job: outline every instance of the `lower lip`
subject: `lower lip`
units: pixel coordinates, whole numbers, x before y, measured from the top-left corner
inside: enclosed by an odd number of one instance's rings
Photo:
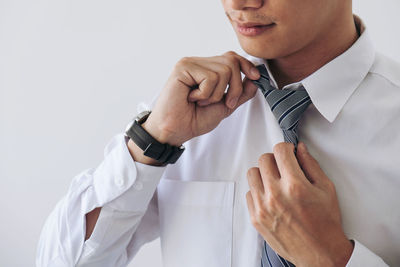
[[[271,24],[269,25],[258,26],[250,27],[245,27],[237,25],[236,27],[238,32],[243,35],[246,36],[255,36],[259,35],[275,26],[275,24]]]

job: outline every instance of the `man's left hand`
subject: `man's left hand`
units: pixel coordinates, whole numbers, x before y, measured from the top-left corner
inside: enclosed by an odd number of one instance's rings
[[[259,168],[255,167],[248,170],[247,176],[250,189],[246,196],[249,211],[252,223],[256,229],[277,253],[297,266],[345,266],[353,252],[353,244],[344,234],[341,222],[341,215],[334,185],[321,169],[317,161],[309,154],[304,143],[300,142],[297,149],[297,154],[294,153],[294,145],[289,143],[280,143],[275,145],[273,153],[263,154],[259,159]]]

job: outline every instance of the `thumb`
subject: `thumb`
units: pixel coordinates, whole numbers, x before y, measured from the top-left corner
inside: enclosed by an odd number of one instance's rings
[[[230,116],[238,107],[252,98],[256,95],[258,87],[249,79],[246,76],[243,80],[242,85],[243,83],[243,90],[241,95],[238,100],[237,105],[232,109],[229,108],[225,105],[223,106],[225,110],[225,117]]]
[[[256,95],[258,87],[249,79],[246,76],[243,80],[243,90],[241,95],[239,98],[237,107],[254,97]]]
[[[329,181],[329,179],[326,175],[321,168],[319,164],[316,160],[308,151],[306,146],[303,142],[299,142],[297,149],[297,151],[296,156],[301,167],[307,179],[313,184],[320,187],[325,187]]]

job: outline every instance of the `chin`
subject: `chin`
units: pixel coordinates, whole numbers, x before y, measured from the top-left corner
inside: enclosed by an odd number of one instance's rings
[[[248,54],[255,57],[267,59],[273,59],[277,58],[284,57],[286,53],[284,51],[282,44],[278,45],[264,40],[251,39],[243,38],[238,38],[241,46],[244,51]]]
[[[277,49],[272,45],[268,45],[268,44],[260,40],[259,41],[255,40],[240,40],[239,38],[239,41],[240,45],[245,52],[250,55],[254,57],[269,59],[277,58],[277,57],[281,56],[282,52]]]

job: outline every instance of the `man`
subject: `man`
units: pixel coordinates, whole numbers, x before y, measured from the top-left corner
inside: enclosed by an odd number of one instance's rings
[[[395,266],[400,265],[400,211],[396,208],[400,198],[399,130],[400,120],[400,65],[374,52],[366,29],[361,20],[352,14],[352,0],[310,0],[300,1],[278,0],[222,0],[223,6],[242,47],[247,54],[247,59],[233,52],[213,57],[186,57],[179,61],[157,99],[149,108],[152,112],[140,117],[135,127],[143,136],[142,142],[137,141],[137,132],[128,130],[128,136],[118,135],[106,147],[104,160],[97,168],[88,170],[75,177],[67,194],[58,204],[44,226],[38,249],[37,266],[126,266],[143,244],[160,236],[164,266],[290,266]],[[266,92],[256,89],[263,79],[261,86],[274,87],[294,95],[301,92],[310,103],[296,123],[294,144],[282,141],[293,140],[281,128],[282,116],[276,119],[274,109],[287,95],[271,106]],[[170,156],[160,155],[148,145],[142,146],[147,137],[166,146]],[[173,162],[181,155],[176,164],[160,164]],[[186,147],[182,154],[181,144]]]

